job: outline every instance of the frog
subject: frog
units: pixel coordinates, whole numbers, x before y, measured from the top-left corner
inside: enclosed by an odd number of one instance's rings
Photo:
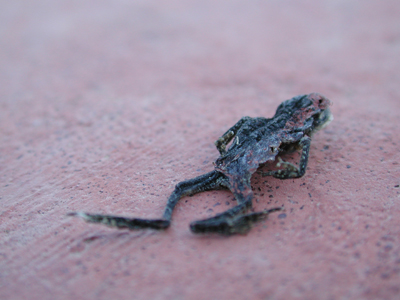
[[[270,176],[281,180],[299,178],[305,174],[308,162],[311,140],[314,134],[329,124],[334,119],[329,106],[333,105],[329,99],[318,93],[311,93],[296,96],[281,103],[272,118],[258,117],[243,117],[214,142],[220,156],[214,161],[214,170],[205,174],[178,183],[169,197],[162,217],[154,219],[134,218],[103,214],[96,214],[81,212],[72,212],[67,215],[78,217],[90,223],[96,223],[120,229],[139,230],[147,229],[164,230],[170,227],[174,209],[181,198],[202,192],[214,190],[230,190],[234,196],[237,204],[233,207],[212,217],[190,223],[190,230],[196,234],[218,234],[222,235],[245,234],[259,221],[267,219],[269,214],[284,210],[283,206],[253,212],[253,205],[254,193],[251,186],[251,177],[255,172],[259,172],[263,177]],[[298,150],[301,154],[298,166],[282,160],[281,155]],[[257,171],[268,163],[276,163],[276,168],[266,172]]]

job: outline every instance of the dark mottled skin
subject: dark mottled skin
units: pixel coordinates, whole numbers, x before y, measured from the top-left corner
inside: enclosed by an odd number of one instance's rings
[[[88,222],[99,223],[118,228],[139,229],[166,229],[170,224],[173,210],[179,199],[185,196],[209,190],[228,189],[235,195],[238,205],[226,211],[211,218],[191,223],[190,228],[195,233],[218,233],[226,235],[238,233],[245,233],[251,228],[252,224],[267,217],[269,213],[281,210],[281,208],[274,208],[260,212],[248,212],[252,207],[253,194],[250,183],[251,177],[261,164],[275,160],[278,154],[298,150],[302,150],[299,167],[278,158],[277,166],[282,168],[278,170],[266,172],[262,176],[271,176],[282,179],[303,177],[307,165],[312,134],[328,124],[333,119],[329,109],[330,101],[320,94],[313,93],[308,95],[300,95],[284,102],[278,107],[274,117],[269,119],[261,117],[255,118],[243,117],[220,138],[215,143],[220,155],[215,164],[215,170],[195,178],[178,183],[168,200],[162,219],[145,219],[89,214],[81,212],[72,213],[68,215],[79,216]],[[225,149],[232,140],[228,150]]]

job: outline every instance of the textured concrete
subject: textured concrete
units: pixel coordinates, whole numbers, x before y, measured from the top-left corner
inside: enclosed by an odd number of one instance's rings
[[[71,1],[1,1],[0,28],[0,299],[400,299],[400,172],[399,159],[400,5],[397,0],[253,1]],[[221,237],[192,235],[187,226],[191,221],[211,216],[234,205],[232,195],[226,191],[209,192],[182,199],[174,214],[171,228],[164,232],[140,232],[118,231],[64,216],[67,212],[79,210],[142,217],[160,217],[169,194],[177,182],[212,170],[212,162],[219,155],[212,143],[243,115],[271,117],[280,102],[298,94],[318,91],[333,101],[334,122],[314,137],[308,170],[304,178],[284,181],[256,176],[252,180],[257,199],[256,210],[285,205],[285,214],[276,213],[245,236]]]

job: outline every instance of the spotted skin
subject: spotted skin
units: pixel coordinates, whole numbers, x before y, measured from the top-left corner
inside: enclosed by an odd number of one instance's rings
[[[270,118],[256,117],[258,118],[243,117],[216,141],[215,145],[220,154],[214,165],[214,170],[198,177],[178,183],[169,198],[162,219],[152,219],[128,218],[110,215],[91,214],[82,212],[74,212],[67,215],[80,217],[88,222],[102,224],[117,228],[125,228],[133,230],[142,229],[154,229],[161,230],[170,227],[173,210],[179,200],[183,197],[210,190],[229,189],[233,194],[237,202],[236,206],[226,211],[208,219],[192,222],[189,227],[193,233],[215,233],[226,235],[247,233],[254,223],[266,218],[270,213],[282,210],[281,206],[259,212],[251,212],[254,195],[250,183],[252,174],[257,171],[260,165],[276,160],[278,154],[301,149],[301,155],[299,167],[289,162],[284,162],[279,156],[277,166],[282,169],[261,173],[265,176],[271,176],[281,179],[299,178],[305,174],[308,161],[311,139],[314,133],[327,125],[333,118],[329,108],[331,102],[322,95],[315,93],[306,95],[300,95],[284,102],[278,107],[274,117]]]

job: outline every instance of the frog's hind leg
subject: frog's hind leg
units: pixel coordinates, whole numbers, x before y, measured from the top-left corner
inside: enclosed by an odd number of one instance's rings
[[[240,182],[232,187],[230,187],[238,203],[238,205],[222,213],[210,218],[193,222],[190,226],[192,232],[197,233],[217,233],[225,235],[229,235],[237,233],[243,234],[248,232],[251,228],[253,223],[265,219],[270,213],[281,210],[283,208],[275,208],[259,212],[246,213],[252,208],[253,191],[252,193],[249,179],[247,183]]]
[[[211,172],[189,180],[178,183],[169,198],[162,218],[158,219],[129,218],[111,215],[93,214],[78,212],[69,213],[68,215],[80,217],[87,222],[96,223],[118,228],[127,228],[132,230],[139,229],[145,229],[147,228],[160,230],[165,229],[170,225],[173,210],[179,200],[183,197],[189,195],[193,195],[197,193],[209,190],[222,189],[226,187],[227,178],[224,175],[216,171]]]

